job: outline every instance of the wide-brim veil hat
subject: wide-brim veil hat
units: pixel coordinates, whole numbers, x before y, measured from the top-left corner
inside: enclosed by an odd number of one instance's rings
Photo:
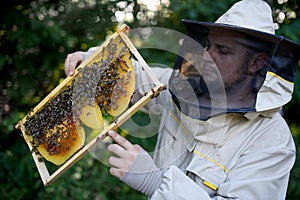
[[[257,95],[255,111],[261,111],[268,110],[280,107],[290,101],[293,92],[295,75],[296,75],[296,71],[300,57],[300,45],[297,43],[287,38],[275,34],[275,30],[272,15],[272,11],[268,3],[262,0],[243,0],[234,4],[230,9],[214,22],[204,22],[184,19],[183,22],[187,29],[188,35],[199,35],[203,34],[203,29],[230,30],[240,32],[259,39],[260,40],[272,44],[271,54],[266,75],[265,80]]]

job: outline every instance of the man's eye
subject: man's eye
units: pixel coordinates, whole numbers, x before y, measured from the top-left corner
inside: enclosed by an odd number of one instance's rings
[[[221,46],[219,49],[220,54],[227,55],[231,53],[227,48],[223,48]]]

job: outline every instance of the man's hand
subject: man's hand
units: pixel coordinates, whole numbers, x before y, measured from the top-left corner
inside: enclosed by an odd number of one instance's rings
[[[162,183],[163,177],[163,173],[157,167],[154,163],[151,157],[143,148],[138,145],[134,145],[132,144],[124,138],[113,131],[109,131],[108,134],[117,144],[110,144],[107,149],[119,157],[110,156],[109,162],[113,167],[110,168],[110,173],[114,176],[118,177],[122,181],[129,185],[131,187],[149,196],[153,194]]]
[[[80,51],[76,52],[75,52],[67,55],[67,58],[65,59],[64,66],[64,70],[66,75],[69,76],[73,75],[76,67],[82,62],[84,58],[82,52],[78,52]]]
[[[130,143],[130,142],[120,135],[113,131],[109,131],[108,133],[111,138],[117,143],[115,144],[110,144],[107,149],[109,151],[113,153],[119,157],[112,156],[109,158],[109,162],[113,167],[110,168],[110,171],[111,175],[121,178],[126,173],[127,173],[135,160],[139,152],[143,150],[143,148],[138,145],[134,145]]]

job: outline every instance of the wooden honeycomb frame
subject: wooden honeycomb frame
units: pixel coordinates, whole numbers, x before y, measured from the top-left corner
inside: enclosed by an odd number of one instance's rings
[[[159,81],[151,71],[151,70],[147,64],[139,53],[126,34],[130,29],[127,25],[123,25],[122,27],[111,36],[84,61],[78,67],[75,71],[74,76],[69,76],[45,97],[37,106],[16,125],[16,128],[21,130],[25,141],[27,144],[32,154],[32,156],[37,168],[44,185],[48,185],[52,183],[59,177],[63,174],[86,154],[92,148],[107,137],[107,132],[110,130],[114,130],[121,126],[125,122],[139,110],[148,102],[153,98],[157,97],[162,90],[166,89],[166,86]],[[58,169],[51,174],[48,170],[46,164],[40,154],[34,151],[33,147],[29,139],[29,137],[25,132],[25,128],[24,124],[28,115],[33,115],[39,110],[53,97],[62,90],[63,87],[70,83],[78,72],[77,69],[85,67],[89,63],[95,59],[109,43],[113,39],[117,38],[119,36],[131,52],[140,63],[144,70],[154,83],[154,87],[149,91],[137,102],[128,108],[124,113],[119,116],[107,127],[103,130],[92,140],[86,144],[78,151],[68,159],[65,163],[58,167]]]

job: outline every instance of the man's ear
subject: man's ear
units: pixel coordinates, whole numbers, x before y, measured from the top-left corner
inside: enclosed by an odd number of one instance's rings
[[[250,74],[254,74],[263,67],[264,67],[264,66],[266,62],[268,57],[267,58],[267,53],[261,52],[257,53],[254,53],[250,62],[249,72]]]

